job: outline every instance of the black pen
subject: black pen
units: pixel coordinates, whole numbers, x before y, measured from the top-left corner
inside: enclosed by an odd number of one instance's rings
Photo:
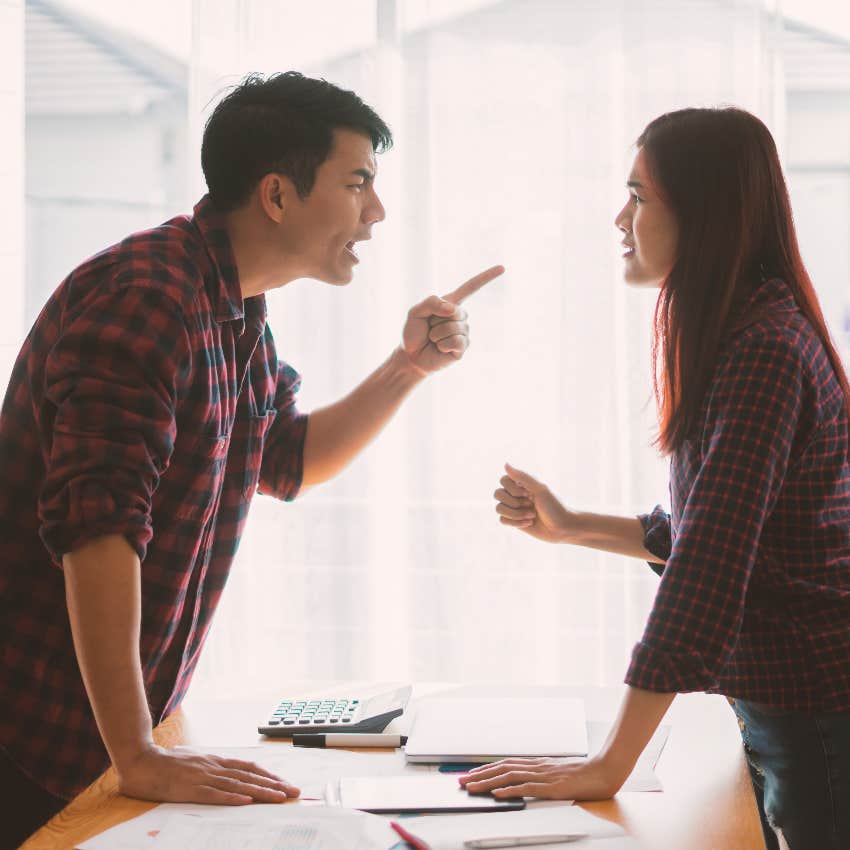
[[[395,734],[372,733],[327,733],[323,734],[301,733],[293,733],[292,742],[294,746],[326,748],[331,747],[376,747],[397,748],[407,743],[407,736]]]

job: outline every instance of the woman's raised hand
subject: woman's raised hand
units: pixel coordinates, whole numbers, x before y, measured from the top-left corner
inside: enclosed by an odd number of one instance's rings
[[[552,493],[548,487],[527,473],[506,463],[506,473],[500,480],[501,487],[495,491],[494,497],[497,501],[496,509],[502,524],[517,528],[538,539],[548,542],[569,542],[572,533],[576,530],[577,520],[576,513],[566,508]]]

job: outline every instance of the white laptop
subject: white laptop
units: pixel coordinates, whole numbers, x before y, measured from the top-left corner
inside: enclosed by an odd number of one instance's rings
[[[586,756],[588,750],[586,721],[583,701],[575,698],[545,697],[521,698],[472,698],[432,697],[418,702],[412,728],[405,749],[407,761],[417,763],[485,763],[508,757],[551,757]]]

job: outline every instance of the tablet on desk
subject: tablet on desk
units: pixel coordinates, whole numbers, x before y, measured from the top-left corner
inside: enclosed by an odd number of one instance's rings
[[[498,799],[488,794],[472,794],[459,785],[457,776],[438,774],[428,774],[423,776],[346,777],[328,783],[325,795],[327,803],[377,814],[477,812],[511,811],[525,808],[525,801],[521,798]]]

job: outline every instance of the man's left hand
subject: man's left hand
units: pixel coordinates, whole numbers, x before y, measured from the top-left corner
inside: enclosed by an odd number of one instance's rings
[[[504,272],[504,266],[498,265],[479,273],[445,296],[432,296],[410,309],[403,333],[402,349],[414,367],[422,374],[429,374],[439,370],[461,358],[469,345],[469,331],[466,311],[460,306],[464,300]]]

